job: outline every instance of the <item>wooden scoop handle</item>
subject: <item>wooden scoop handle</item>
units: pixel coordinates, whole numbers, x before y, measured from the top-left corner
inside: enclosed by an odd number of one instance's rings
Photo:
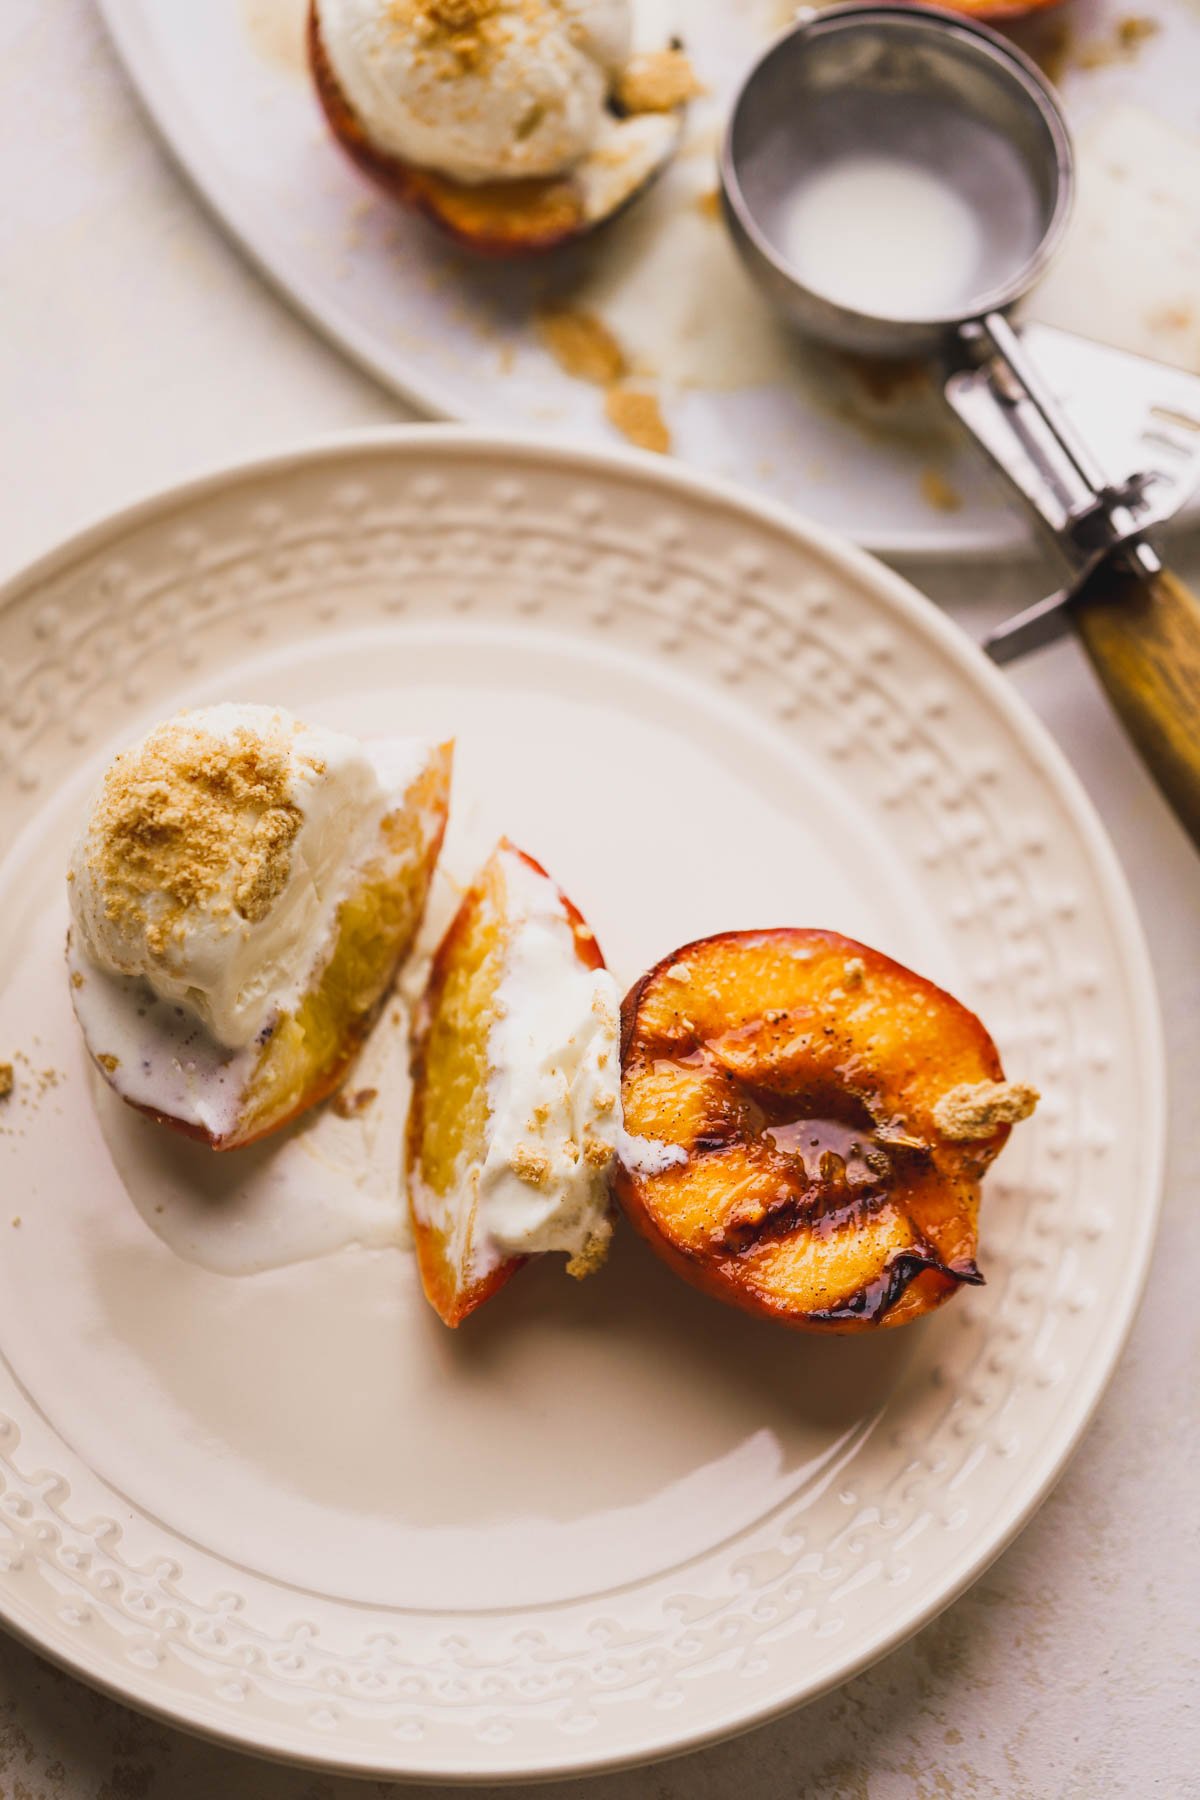
[[[1080,635],[1096,672],[1152,774],[1197,848],[1200,849],[1200,599],[1168,570],[1147,580],[1113,569],[1098,574],[1075,599],[1072,608]]]

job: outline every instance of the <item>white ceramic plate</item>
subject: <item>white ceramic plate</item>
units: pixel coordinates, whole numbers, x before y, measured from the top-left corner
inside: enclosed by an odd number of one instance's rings
[[[1130,1324],[1154,1234],[1162,1137],[1162,1059],[1150,973],[1129,897],[1093,813],[1051,743],[979,653],[899,579],[815,529],[652,459],[578,453],[424,427],[322,448],[218,475],[144,503],[79,537],[16,581],[0,606],[0,1059],[16,1059],[17,1089],[0,1110],[0,1610],[9,1627],[85,1678],[184,1725],[274,1754],[386,1776],[498,1779],[579,1771],[660,1755],[734,1731],[828,1688],[918,1628],[980,1572],[1043,1498],[1085,1425]],[[504,829],[542,858],[586,910],[622,982],[682,941],[712,929],[788,922],[836,926],[897,954],[981,1008],[1013,1072],[1046,1095],[988,1183],[981,1246],[988,1281],[925,1323],[871,1341],[800,1338],[719,1307],[679,1283],[626,1231],[605,1274],[578,1288],[554,1261],[536,1265],[457,1335],[433,1319],[402,1248],[348,1248],[250,1277],[213,1272],[257,1197],[284,1208],[317,1167],[334,1220],[369,1159],[327,1112],[282,1140],[220,1160],[134,1116],[92,1078],[72,1018],[62,960],[65,855],[87,785],[116,746],[181,703],[258,697],[352,729],[457,732],[456,845]]]
[[[642,34],[651,43],[681,32],[711,93],[692,107],[686,151],[649,199],[589,249],[516,270],[465,258],[375,192],[340,152],[320,117],[303,60],[303,0],[101,0],[113,37],[151,115],[191,178],[241,244],[310,319],[384,382],[434,415],[540,430],[599,445],[615,442],[599,389],[565,375],[540,342],[533,316],[545,292],[596,313],[614,330],[636,369],[632,385],[657,393],[679,457],[701,470],[734,478],[878,549],[930,553],[1013,549],[1029,542],[1026,522],[1010,513],[976,451],[961,441],[932,385],[911,370],[888,380],[803,349],[767,312],[703,198],[715,191],[715,149],[735,84],[752,59],[795,10],[788,0],[635,0]],[[1077,56],[1061,73],[1069,113],[1080,132],[1080,203],[1075,228],[1031,311],[1042,319],[1200,372],[1200,323],[1193,303],[1200,276],[1194,197],[1200,183],[1193,72],[1200,57],[1200,20],[1192,0],[1168,0],[1154,9],[1162,30],[1126,54],[1112,54],[1124,0],[1100,0],[1072,22]]]

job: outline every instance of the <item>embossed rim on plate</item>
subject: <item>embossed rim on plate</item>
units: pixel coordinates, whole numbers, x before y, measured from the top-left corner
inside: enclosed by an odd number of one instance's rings
[[[1128,889],[1092,805],[1049,735],[966,638],[902,579],[826,533],[724,483],[633,453],[568,450],[536,440],[455,428],[423,426],[355,433],[226,468],[149,497],[81,531],[0,589],[0,612],[19,604],[71,567],[132,535],[257,482],[319,472],[332,477],[343,465],[396,463],[425,480],[473,458],[501,485],[523,470],[555,479],[578,473],[593,494],[611,485],[701,509],[725,528],[770,534],[863,594],[901,623],[917,648],[930,647],[958,673],[964,695],[978,694],[999,718],[1011,748],[1048,790],[1060,817],[1076,832],[1091,885],[1089,899],[1102,909],[1118,943],[1136,1052],[1149,1110],[1141,1125],[1138,1192],[1129,1197],[1117,1280],[1092,1304],[1104,1304],[1095,1342],[1039,1445],[1024,1453],[996,1517],[920,1591],[892,1604],[885,1626],[811,1679],[777,1669],[764,1691],[742,1687],[725,1708],[707,1706],[686,1722],[655,1711],[613,1750],[560,1736],[549,1755],[464,1741],[460,1754],[430,1758],[393,1740],[391,1755],[364,1735],[354,1740],[240,1713],[214,1694],[165,1692],[163,1681],[90,1645],[54,1613],[32,1616],[0,1575],[0,1612],[11,1630],[80,1677],[169,1722],[259,1753],[357,1774],[450,1781],[525,1780],[590,1772],[675,1754],[747,1729],[839,1684],[893,1648],[941,1611],[1007,1546],[1045,1496],[1080,1439],[1125,1341],[1145,1279],[1160,1199],[1165,1113],[1162,1037],[1149,961]]]

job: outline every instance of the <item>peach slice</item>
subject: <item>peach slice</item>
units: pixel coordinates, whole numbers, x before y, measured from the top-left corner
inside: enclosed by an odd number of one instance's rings
[[[402,160],[375,147],[339,84],[322,41],[316,5],[309,5],[307,32],[308,59],[317,94],[331,131],[356,165],[392,198],[424,216],[461,246],[484,258],[519,258],[554,249],[591,233],[627,209],[651,186],[672,159],[682,138],[684,104],[689,88],[680,81],[674,83],[683,99],[667,108],[654,101],[654,86],[632,66],[624,130],[619,131],[616,111],[610,136],[581,167],[556,177],[465,183]]]
[[[109,1085],[138,1111],[220,1151],[243,1147],[281,1128],[333,1092],[347,1074],[419,929],[447,821],[453,744],[432,745],[398,805],[380,822],[378,847],[336,914],[332,947],[312,985],[293,1010],[279,1014],[261,1042],[240,1053],[224,1050],[178,1007],[159,999],[132,978],[105,976],[77,954],[73,932],[67,947],[73,1002],[88,1048]],[[146,1059],[141,1068],[125,1067],[111,1051],[107,1026],[114,1005],[137,1009],[145,1019]],[[164,1074],[178,1089],[178,1112],[154,1094]]]
[[[982,1281],[976,1262],[979,1181],[1006,1141],[1012,1122],[1033,1109],[1034,1091],[1005,1083],[996,1047],[978,1018],[948,994],[877,951],[828,931],[783,929],[724,934],[690,944],[658,964],[627,995],[622,1014],[622,1091],[626,1132],[682,1149],[687,1160],[649,1172],[617,1165],[616,1192],[631,1220],[673,1269],[715,1297],[795,1327],[847,1332],[907,1322],[943,1303],[964,1284]]]
[[[456,1327],[510,1280],[528,1258],[501,1252],[482,1230],[479,1202],[480,1177],[490,1144],[490,1038],[515,927],[504,864],[512,856],[549,883],[545,870],[533,859],[503,839],[467,892],[434,957],[429,981],[414,1024],[413,1091],[408,1124],[407,1162],[410,1209],[421,1281],[427,1298],[447,1326]],[[597,941],[575,906],[550,883],[571,928],[576,958],[586,970],[605,968]],[[570,1273],[585,1274],[588,1267],[567,1265]]]

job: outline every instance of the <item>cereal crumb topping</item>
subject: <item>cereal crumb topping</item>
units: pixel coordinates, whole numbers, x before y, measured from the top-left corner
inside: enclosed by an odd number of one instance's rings
[[[182,928],[186,912],[199,905],[229,906],[230,912],[250,924],[262,921],[289,878],[292,847],[304,817],[292,797],[293,747],[284,728],[265,735],[240,725],[228,740],[189,724],[186,715],[156,728],[142,745],[118,755],[105,776],[91,822],[88,862],[110,921],[140,929],[152,954],[162,955]]]
[[[593,997],[591,1004],[591,1009],[593,1013],[606,1028],[610,1035],[615,1035],[618,1027],[618,1021],[616,1013],[611,1004],[602,993],[597,992]]]
[[[629,62],[616,85],[614,100],[619,110],[627,114],[663,113],[672,111],[704,92],[685,53],[676,47],[635,55]]]
[[[590,1167],[598,1169],[607,1168],[613,1157],[614,1153],[612,1146],[593,1136],[587,1135],[584,1140],[584,1157]]]
[[[602,1226],[590,1234],[582,1248],[571,1256],[566,1265],[566,1273],[576,1279],[583,1279],[599,1270],[606,1260],[612,1233],[611,1224],[607,1219]]]
[[[510,1168],[519,1179],[534,1187],[544,1186],[548,1182],[551,1172],[551,1162],[546,1154],[525,1143],[519,1143],[514,1149],[510,1158]]]
[[[987,1138],[1001,1125],[1019,1122],[1032,1114],[1040,1097],[1038,1091],[1031,1085],[1001,1081],[959,1084],[943,1095],[934,1108],[934,1122],[941,1135],[953,1141],[971,1141]]]

